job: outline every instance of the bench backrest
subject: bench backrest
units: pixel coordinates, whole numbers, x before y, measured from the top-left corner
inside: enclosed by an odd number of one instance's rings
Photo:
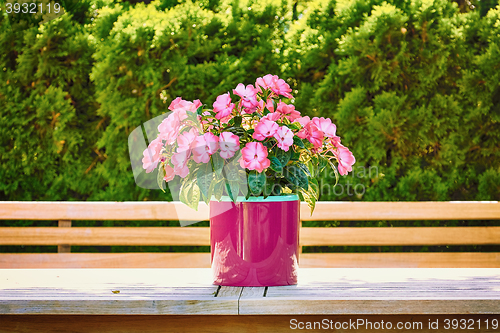
[[[71,227],[71,220],[178,220],[177,212],[182,212],[182,204],[178,202],[0,202],[0,220],[59,220],[59,227],[0,227],[0,245],[58,245],[58,253],[0,253],[0,268],[19,268],[138,267],[210,267],[210,253],[70,253],[71,245],[91,246],[95,245],[156,246],[168,245],[173,246],[181,245],[192,246],[209,245],[209,227]],[[300,246],[406,246],[465,245],[500,245],[500,227],[494,226],[470,227],[363,227],[303,227],[300,231]],[[496,202],[318,202],[312,217],[306,204],[301,203],[301,221],[366,221],[389,220],[500,220],[500,203]],[[384,252],[380,253],[302,253],[300,257],[300,267],[500,267],[500,252],[441,252],[437,253],[407,252]],[[193,220],[207,220],[209,215],[208,206],[201,204],[197,213],[189,217]]]

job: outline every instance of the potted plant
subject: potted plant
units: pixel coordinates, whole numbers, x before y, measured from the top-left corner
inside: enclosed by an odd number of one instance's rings
[[[269,74],[256,80],[255,85],[238,84],[233,91],[218,96],[211,109],[206,109],[198,99],[192,102],[177,97],[169,106],[171,112],[158,127],[159,133],[143,153],[142,166],[148,173],[158,168],[158,183],[163,189],[163,182],[180,181],[179,200],[195,210],[201,199],[210,205],[210,216],[212,263],[215,284],[238,286],[265,286],[297,284],[298,250],[298,235],[300,220],[300,200],[307,202],[312,212],[319,195],[319,186],[317,178],[324,168],[331,167],[337,175],[346,175],[352,169],[355,159],[351,152],[341,144],[340,138],[336,135],[336,127],[329,118],[302,116],[290,102],[292,98],[290,86],[284,80]]]

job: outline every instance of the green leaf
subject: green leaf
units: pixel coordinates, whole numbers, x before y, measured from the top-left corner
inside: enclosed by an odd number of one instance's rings
[[[287,127],[291,129],[292,130],[298,130],[302,129],[302,127],[299,122],[294,122],[292,123],[287,125]],[[295,140],[295,135],[294,138]]]
[[[334,185],[334,188],[338,183],[339,179],[339,175],[336,167],[332,161],[330,160],[328,160],[328,162],[333,170],[334,170],[335,175],[336,179],[336,181]]]
[[[300,138],[295,135],[293,138],[293,140],[294,144],[300,147],[301,148],[305,148],[305,146],[301,138]]]
[[[236,116],[232,119],[234,119],[234,127],[240,127],[242,122],[242,117],[240,116]]]
[[[239,192],[239,182],[237,181],[233,181],[229,180],[231,181],[226,181],[226,189],[228,193],[229,196],[233,202],[236,202]]]
[[[260,195],[262,192],[266,183],[266,178],[265,173],[258,173],[257,171],[253,170],[249,173],[248,179],[248,183],[250,191],[256,196]]]
[[[203,105],[199,107],[196,112],[198,115],[202,115],[203,111],[204,113],[203,109]]]
[[[293,151],[292,155],[290,159],[292,161],[299,161],[300,157],[300,153],[298,152]]]
[[[180,201],[187,205],[189,207],[193,209],[197,210],[199,201],[200,199],[200,190],[198,186],[195,182],[188,180],[185,178],[183,182],[179,197]]]
[[[319,199],[319,195],[320,189],[318,181],[316,178],[311,177],[310,179],[309,177],[309,192],[315,199]]]
[[[312,175],[308,167],[304,164],[300,162],[297,162],[296,164],[301,170],[305,172],[308,177],[311,177]]]
[[[222,172],[224,165],[224,159],[217,153],[212,155],[211,156],[211,157],[213,169],[218,176],[219,176],[223,173]]]
[[[308,180],[307,176],[304,171],[300,168],[294,165],[289,165],[291,166],[286,167],[284,171],[284,176],[290,183],[294,185],[302,188],[306,190],[308,189]]]
[[[215,181],[213,192],[215,198],[220,201],[223,195],[224,187],[224,185],[225,183],[223,179],[216,182]]]
[[[283,149],[278,149],[276,153],[276,157],[279,161],[283,167],[286,166],[290,159],[292,155],[292,149],[290,149],[287,151],[281,150]]]
[[[198,186],[205,199],[206,199],[211,197],[210,189],[213,179],[213,172],[212,168],[211,163],[203,163],[198,170],[197,175],[197,180]]]
[[[281,195],[282,191],[282,188],[280,184],[278,183],[267,181],[263,191],[264,195],[264,199],[265,198],[271,195],[273,196],[277,196]]]
[[[165,170],[163,166],[163,164],[160,164],[157,175],[157,183],[160,189],[165,193],[165,182],[163,179],[165,176],[166,175]]]
[[[270,168],[276,172],[281,173],[283,172],[283,166],[277,157],[272,156],[270,157],[269,157],[271,164],[270,163]]]
[[[310,193],[301,189],[299,191],[299,196],[303,197],[300,199],[304,201],[307,203],[311,210],[311,217],[315,208],[316,198],[313,197],[315,196],[310,195]]]

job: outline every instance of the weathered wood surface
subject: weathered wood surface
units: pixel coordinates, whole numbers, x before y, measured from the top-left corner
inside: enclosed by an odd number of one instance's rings
[[[245,315],[241,316],[221,315],[189,315],[129,315],[125,316],[97,315],[0,315],[0,332],[19,333],[33,332],[38,333],[42,332],[59,333],[63,332],[82,333],[145,333],[238,333],[274,333],[303,331],[310,332],[354,332],[358,333],[403,332],[434,333],[449,332],[498,332],[498,328],[493,330],[491,323],[499,319],[499,315],[457,315],[447,314],[445,315],[297,315]],[[445,329],[446,320],[455,321],[460,325],[460,320],[466,320],[469,329],[461,330]],[[386,325],[390,322],[393,330],[373,329],[374,322],[379,324],[383,321]],[[398,323],[407,325],[407,330],[396,330]],[[297,323],[301,323],[302,327],[309,324],[313,329],[298,329]],[[325,321],[334,328],[320,328]],[[359,320],[364,320],[349,329],[349,324]],[[430,328],[429,323],[438,323],[438,328]],[[344,325],[344,329],[335,330],[336,325]],[[485,323],[489,323],[488,329]],[[481,324],[479,328],[478,320]]]
[[[51,227],[0,227],[0,245],[59,245],[63,244],[87,246],[104,245],[145,246],[161,246],[165,245],[174,246],[182,245],[193,246],[210,245],[210,232],[208,227],[75,227],[71,228]],[[406,246],[431,245],[491,245],[500,244],[500,227],[381,227],[377,228],[369,227],[347,227],[327,228],[303,227],[300,231],[300,246],[322,246],[326,245],[345,246],[382,246],[401,245]]]
[[[208,220],[209,216],[208,205],[200,203],[197,211],[188,208],[180,202],[25,202],[13,201],[11,202],[0,202],[0,219],[9,220],[23,219],[36,220],[175,220],[179,219],[197,221]],[[312,217],[306,203],[301,203],[301,220],[343,220],[347,221],[382,220],[481,220],[500,219],[500,203],[495,201],[489,202],[476,202],[468,201],[466,202],[318,202]]]
[[[299,284],[294,286],[260,288],[220,287],[211,285],[211,269],[86,269],[0,270],[0,314],[36,314],[127,315],[140,314],[149,315],[172,314],[234,314],[257,315],[279,314],[286,315],[336,315],[453,314],[496,314],[500,308],[500,269],[313,269],[301,268],[299,272]]]
[[[265,297],[260,298],[253,295],[248,297],[243,292],[239,302],[239,313],[252,315],[277,314],[315,315],[320,314],[364,314],[368,315],[401,314],[497,314],[500,308],[500,269],[382,269],[378,268],[342,269],[318,268],[318,269],[300,269],[298,285],[281,287],[268,287]]]
[[[0,258],[0,268],[210,268],[210,253],[58,253],[1,253]],[[446,253],[302,253],[299,257],[300,266],[304,268],[356,268],[365,267],[408,268],[500,268],[500,253]]]
[[[191,268],[193,269],[57,269],[27,270],[13,269],[0,270],[0,314],[108,314],[119,315],[148,314],[152,315],[167,314],[220,314],[233,315],[238,314],[238,303],[239,293],[219,292],[219,287],[211,284],[212,278],[210,269]]]

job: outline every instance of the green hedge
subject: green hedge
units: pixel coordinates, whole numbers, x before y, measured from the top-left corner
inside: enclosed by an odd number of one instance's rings
[[[171,100],[178,96],[211,105],[218,94],[229,91],[241,82],[252,82],[259,76],[272,73],[284,78],[293,87],[297,109],[309,116],[330,116],[338,126],[338,133],[357,158],[353,174],[342,178],[336,189],[329,187],[333,180],[330,174],[323,175],[323,200],[407,201],[420,200],[500,200],[500,7],[488,0],[473,10],[460,10],[456,3],[444,0],[383,1],[379,0],[311,1],[287,1],[219,0],[187,1],[157,0],[148,5],[106,0],[84,0],[69,13],[42,26],[20,31],[11,29],[5,14],[0,15],[0,180],[0,200],[166,200],[170,197],[158,191],[141,189],[135,185],[129,161],[127,139],[131,131],[146,121],[165,112]]]

